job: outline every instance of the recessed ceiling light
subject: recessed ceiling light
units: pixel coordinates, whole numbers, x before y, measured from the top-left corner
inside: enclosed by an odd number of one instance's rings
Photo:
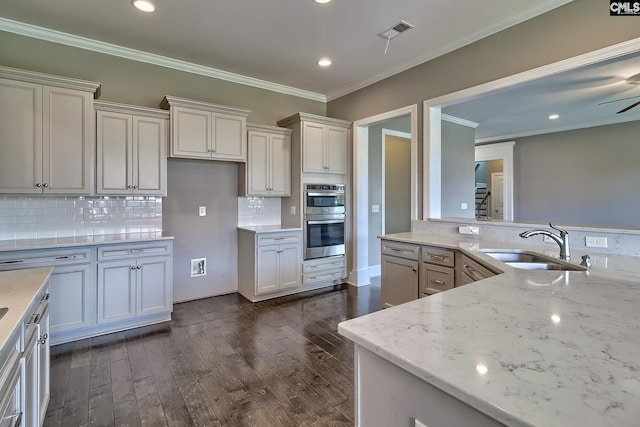
[[[150,1],[146,0],[134,0],[132,3],[134,7],[144,12],[153,12],[155,11],[155,7]]]
[[[332,0],[312,0],[316,3],[321,4],[325,4],[330,2]]]
[[[559,115],[557,114],[553,114],[548,117],[550,120],[554,120],[559,118]]]
[[[325,57],[326,58],[322,58],[317,61],[317,64],[322,67],[326,67],[330,66],[332,62],[331,61],[330,59]]]

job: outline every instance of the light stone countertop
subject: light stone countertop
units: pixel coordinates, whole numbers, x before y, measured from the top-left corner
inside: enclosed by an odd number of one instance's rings
[[[265,233],[269,233],[289,231],[302,231],[302,228],[298,227],[294,227],[281,225],[264,225],[260,226],[238,226],[237,228],[240,230],[249,232],[257,234]]]
[[[478,251],[484,248],[510,249],[507,244],[466,239],[462,237],[436,236],[413,233],[402,233],[382,237],[391,240],[461,249],[472,257],[505,272],[487,279],[338,324],[340,334],[484,413],[508,425],[521,426],[637,426],[640,419],[640,283],[640,258],[615,255],[607,258],[607,265],[596,265],[588,272],[533,271],[514,269]],[[543,247],[538,252],[557,256],[557,245]],[[535,247],[515,244],[510,247],[536,251]]]
[[[53,268],[49,267],[45,268],[40,268],[0,272],[0,307],[8,307],[9,311],[5,315],[0,321],[0,350],[3,350],[9,338],[18,326],[40,290],[45,282],[49,279]]]
[[[100,235],[63,237],[56,238],[34,239],[6,240],[0,241],[0,252],[4,252],[17,250],[40,249],[49,249],[71,247],[100,245],[107,244],[130,243],[154,240],[172,240],[173,236],[163,234],[162,232],[141,232],[137,233],[131,233]]]

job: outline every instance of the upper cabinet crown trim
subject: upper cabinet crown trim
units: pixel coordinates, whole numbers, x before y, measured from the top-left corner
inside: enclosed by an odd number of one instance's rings
[[[104,111],[122,113],[127,113],[135,115],[165,119],[169,119],[170,114],[169,111],[152,108],[137,106],[106,101],[97,100],[93,102],[95,111]]]
[[[0,66],[0,78],[4,78],[26,82],[41,84],[63,88],[83,91],[93,93],[95,98],[99,97],[101,84],[96,82],[86,81],[60,76],[52,75],[31,71],[12,68],[8,67]]]
[[[225,106],[206,102],[182,98],[166,95],[160,104],[160,107],[166,110],[173,106],[177,106],[197,109],[221,113],[232,114],[246,117],[250,114],[251,110],[234,107]]]
[[[306,121],[310,121],[326,125],[331,125],[349,128],[353,124],[349,121],[323,116],[300,112],[281,120],[277,122],[278,126],[282,126],[285,127],[297,122]]]
[[[261,124],[247,123],[247,131],[252,131],[265,132],[281,134],[286,135],[292,135],[292,130],[288,128],[279,127]]]

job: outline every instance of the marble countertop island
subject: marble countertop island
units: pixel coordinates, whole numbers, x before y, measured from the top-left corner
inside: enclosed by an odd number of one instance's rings
[[[504,243],[467,242],[459,238],[404,233],[389,237],[401,241],[445,246],[459,249],[505,272],[487,279],[341,323],[338,332],[361,346],[476,409],[507,425],[526,426],[637,426],[640,422],[640,280],[629,280],[640,267],[640,260],[635,257],[613,257],[607,267],[585,272],[515,270],[479,252],[482,248],[495,247],[506,248]],[[616,263],[621,273],[616,275]]]

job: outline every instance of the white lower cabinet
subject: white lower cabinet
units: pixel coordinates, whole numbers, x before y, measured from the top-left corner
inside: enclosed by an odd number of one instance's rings
[[[238,266],[239,292],[249,300],[256,301],[297,292],[302,284],[302,237],[301,230],[263,233],[255,233],[239,229],[238,256]]]
[[[172,309],[172,241],[163,239],[134,243],[121,243],[65,248],[0,252],[0,271],[42,267],[54,267],[50,280],[49,311],[47,315],[48,341],[58,344],[149,324],[170,320]]]
[[[20,355],[21,351],[21,334],[16,331],[0,354],[0,427],[6,427],[23,426],[22,422],[24,409],[23,394],[23,373]]]
[[[101,324],[119,321],[157,313],[170,313],[172,308],[171,285],[171,267],[170,258],[166,256],[144,258],[135,258],[118,261],[102,262],[98,264],[98,323]]]

